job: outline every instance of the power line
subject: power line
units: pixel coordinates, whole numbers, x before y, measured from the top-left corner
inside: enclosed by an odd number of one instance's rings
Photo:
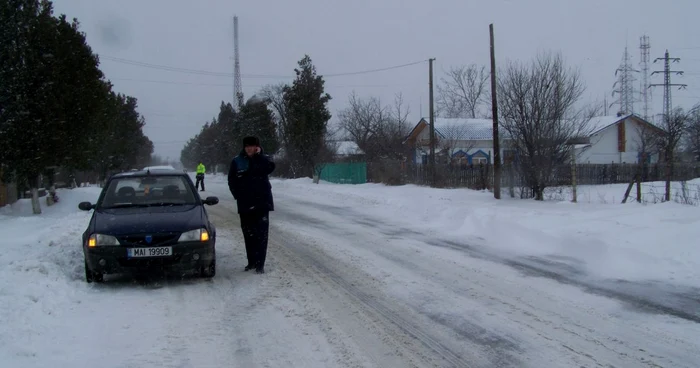
[[[212,71],[175,67],[163,65],[155,64],[120,58],[104,55],[100,55],[100,59],[129,65],[181,73],[213,76],[228,77],[233,78],[233,73],[218,72]],[[398,65],[381,68],[358,71],[340,73],[320,74],[324,77],[334,77],[366,74],[390,70],[402,68],[427,62],[429,60],[421,60],[414,62]],[[294,78],[294,76],[288,75],[247,74],[241,76],[247,78],[273,78],[277,79],[286,78]]]
[[[427,62],[429,60],[422,60],[414,62],[390,67],[360,71],[356,72],[339,73],[331,74],[324,74],[323,77],[328,77],[347,76],[352,75],[365,74],[389,70],[402,68]]]
[[[221,87],[231,87],[231,84],[219,83],[202,83],[178,81],[156,80],[129,78],[109,78],[109,80],[116,81],[125,81],[149,83],[163,84],[180,85],[208,86]],[[416,85],[412,85],[374,84],[341,85],[330,84],[326,84],[325,87],[336,88],[353,88],[376,87],[378,88],[383,87],[408,86],[418,86]],[[243,87],[263,87],[267,84],[244,84]]]

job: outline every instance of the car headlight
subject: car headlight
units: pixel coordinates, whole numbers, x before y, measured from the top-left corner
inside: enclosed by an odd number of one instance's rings
[[[113,236],[109,235],[99,234],[92,234],[88,240],[88,247],[105,246],[117,246],[121,245],[117,238]]]
[[[180,235],[178,242],[192,242],[199,241],[204,242],[209,240],[209,235],[206,229],[197,229],[185,232]]]

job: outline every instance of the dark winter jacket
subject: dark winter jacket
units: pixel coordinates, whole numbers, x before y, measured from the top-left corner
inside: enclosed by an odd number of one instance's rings
[[[243,213],[255,211],[274,211],[274,205],[270,182],[268,175],[274,171],[275,165],[262,151],[249,158],[243,149],[240,154],[233,159],[230,165],[228,176],[228,182],[229,188],[233,196],[237,201],[238,209],[238,213]]]

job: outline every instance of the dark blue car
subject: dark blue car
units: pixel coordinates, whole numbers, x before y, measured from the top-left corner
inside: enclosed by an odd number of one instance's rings
[[[87,229],[83,234],[82,243],[85,259],[85,276],[87,282],[103,282],[105,274],[126,273],[130,271],[145,271],[151,269],[172,269],[180,271],[194,270],[204,277],[214,277],[216,270],[216,256],[215,249],[216,231],[214,225],[210,222],[204,205],[215,205],[219,201],[217,197],[200,198],[190,177],[185,172],[163,169],[155,169],[144,171],[134,171],[114,175],[107,182],[96,203],[83,202],[78,205],[81,210],[94,211]]]

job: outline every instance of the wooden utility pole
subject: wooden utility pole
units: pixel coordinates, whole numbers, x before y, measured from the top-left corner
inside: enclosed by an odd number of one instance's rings
[[[571,153],[571,157],[572,165],[571,163],[572,185],[572,197],[573,195],[572,201],[573,203],[577,203],[577,182],[576,161],[576,151],[575,146],[572,146],[571,149],[572,155]]]
[[[494,183],[493,190],[495,199],[501,199],[501,160],[500,149],[498,115],[497,100],[497,89],[496,70],[493,23],[489,25],[490,33],[490,47],[491,69],[491,89],[493,129],[492,137],[493,141],[494,157]]]
[[[576,145],[586,145],[590,144],[590,137],[575,137],[569,139],[566,143],[571,151],[571,166],[572,182],[571,180],[572,188],[572,202],[575,203],[577,202],[577,180]]]
[[[436,177],[435,140],[434,112],[433,79],[433,62],[436,58],[430,58],[429,61],[429,118],[430,146],[430,166],[431,184],[432,186],[436,185]]]

